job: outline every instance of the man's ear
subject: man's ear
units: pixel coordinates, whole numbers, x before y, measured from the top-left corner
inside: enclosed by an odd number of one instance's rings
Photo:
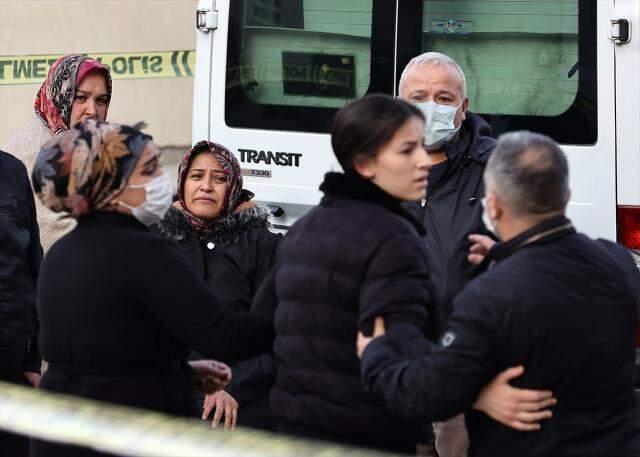
[[[361,176],[366,179],[371,179],[375,178],[376,164],[375,158],[367,156],[360,153],[355,156],[354,161],[354,168],[358,173]]]
[[[488,198],[487,204],[488,206],[489,215],[495,223],[501,219],[504,212],[504,205],[500,198],[494,193],[491,193]]]
[[[469,105],[469,98],[467,97],[465,97],[462,103],[461,111],[463,115],[463,120],[467,119],[466,118],[467,113]]]

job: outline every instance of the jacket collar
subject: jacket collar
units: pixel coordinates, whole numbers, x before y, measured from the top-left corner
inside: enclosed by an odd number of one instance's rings
[[[440,188],[449,178],[457,173],[472,162],[478,163],[484,166],[488,160],[492,151],[496,144],[496,140],[490,136],[491,132],[491,128],[488,123],[478,115],[467,111],[467,115],[461,126],[459,134],[455,139],[445,144],[445,153],[447,158],[446,165],[446,170],[436,184],[429,189],[432,196],[435,190]]]
[[[491,150],[495,147],[496,141],[491,135],[491,128],[488,123],[478,115],[468,111],[466,118],[463,122],[461,128],[460,133],[456,141],[450,141],[445,146],[445,152],[450,165],[449,168],[457,168],[460,164],[468,162],[472,160],[481,163],[486,163],[490,155]]]
[[[227,246],[237,242],[241,235],[254,228],[269,228],[270,226],[268,219],[269,214],[255,206],[237,213],[230,214],[217,220],[210,231],[200,235],[200,238],[206,241],[211,241],[221,247]],[[177,241],[181,241],[196,234],[181,211],[173,207],[169,210],[160,224],[156,228],[160,234],[167,238]]]
[[[577,233],[570,220],[563,215],[553,217],[538,224],[508,241],[496,243],[489,252],[487,258],[491,260],[498,261],[504,260],[522,248],[535,245],[551,243],[568,235]]]
[[[114,210],[112,211],[96,211],[82,216],[78,218],[78,224],[84,226],[93,226],[91,227],[100,226],[123,226],[141,230],[149,230],[145,225],[141,223],[131,215],[118,212]]]
[[[341,173],[331,172],[325,175],[324,181],[319,188],[325,195],[320,204],[325,206],[331,199],[346,199],[362,201],[379,205],[400,216],[407,220],[418,232],[423,237],[426,233],[424,226],[413,216],[402,207],[400,201],[387,193],[379,187],[371,182],[362,178],[354,172]]]

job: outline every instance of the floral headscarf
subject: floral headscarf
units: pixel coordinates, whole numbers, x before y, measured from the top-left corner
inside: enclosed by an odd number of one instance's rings
[[[192,149],[185,154],[178,167],[177,194],[178,200],[181,206],[186,219],[194,230],[199,233],[205,233],[210,230],[216,221],[206,221],[192,214],[187,208],[184,198],[184,185],[192,162],[195,157],[201,153],[211,152],[219,162],[223,169],[227,177],[227,190],[222,210],[220,216],[224,216],[233,211],[242,203],[249,201],[254,197],[253,193],[242,188],[243,184],[243,180],[240,165],[238,161],[232,153],[226,148],[218,144],[206,141],[200,141],[194,145]]]
[[[55,61],[49,70],[47,78],[38,91],[34,105],[36,114],[47,126],[52,133],[57,134],[70,128],[72,106],[77,87],[88,73],[92,71],[100,71],[105,77],[106,81],[108,98],[110,99],[112,90],[112,81],[108,68],[97,61],[82,55],[69,55]]]
[[[44,205],[55,212],[66,212],[75,217],[105,208],[125,187],[148,142],[152,140],[150,136],[132,127],[88,119],[76,127],[50,140],[39,153],[33,170],[32,179],[35,192]]]

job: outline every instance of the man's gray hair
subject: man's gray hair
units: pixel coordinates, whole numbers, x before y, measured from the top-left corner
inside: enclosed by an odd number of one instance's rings
[[[405,67],[401,75],[399,85],[399,93],[401,90],[405,80],[409,72],[413,70],[414,67],[419,66],[433,65],[436,66],[446,66],[455,69],[460,75],[462,82],[462,98],[466,97],[467,93],[467,87],[465,75],[458,63],[447,55],[436,52],[427,52],[413,58]]]
[[[538,215],[553,212],[563,212],[569,199],[569,176],[568,163],[564,153],[555,141],[545,135],[524,131],[517,131],[500,136],[486,167],[485,176],[489,180],[499,196],[512,211],[519,215]]]

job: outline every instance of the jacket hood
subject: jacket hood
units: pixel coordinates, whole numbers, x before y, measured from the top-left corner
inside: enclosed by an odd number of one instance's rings
[[[326,174],[323,182],[320,187],[320,190],[325,193],[324,202],[332,198],[341,198],[364,201],[382,206],[407,220],[417,231],[422,236],[426,234],[424,226],[411,214],[402,207],[400,201],[387,193],[379,187],[371,182],[361,178],[354,172],[341,173],[331,172]]]
[[[201,239],[214,242],[217,245],[223,247],[237,242],[241,235],[253,229],[263,228],[267,229],[271,226],[268,220],[269,214],[257,206],[253,206],[236,213],[231,213],[224,217],[216,220],[210,231],[200,236]],[[156,226],[160,234],[169,239],[176,241],[181,241],[191,236],[196,234],[181,211],[173,207],[171,207],[160,224]]]

